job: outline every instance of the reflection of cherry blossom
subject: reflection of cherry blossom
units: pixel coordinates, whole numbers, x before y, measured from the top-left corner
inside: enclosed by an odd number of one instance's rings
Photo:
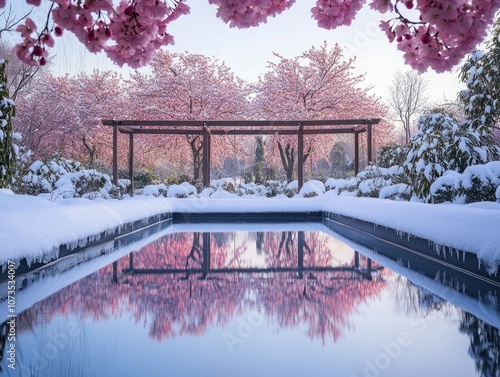
[[[166,338],[187,335],[201,335],[214,326],[224,326],[236,315],[241,315],[250,310],[259,310],[280,328],[296,327],[300,324],[307,324],[310,339],[320,338],[324,342],[328,339],[338,340],[346,329],[353,328],[348,319],[359,304],[377,296],[386,283],[383,279],[368,280],[352,268],[354,260],[349,263],[340,263],[327,248],[327,235],[313,232],[303,233],[304,264],[308,267],[318,266],[323,267],[331,266],[342,267],[337,271],[320,272],[309,269],[301,280],[295,272],[275,272],[274,267],[298,267],[297,246],[298,232],[267,232],[263,235],[265,241],[261,252],[267,261],[268,272],[238,273],[213,273],[205,276],[201,273],[182,273],[187,269],[201,269],[206,248],[207,234],[197,233],[191,234],[183,233],[168,235],[117,261],[115,267],[110,265],[82,279],[35,305],[20,316],[21,327],[26,330],[38,322],[45,322],[59,314],[76,314],[96,321],[120,317],[125,313],[131,313],[136,322],[147,324],[151,338],[161,341]],[[234,234],[219,233],[217,237],[210,237],[210,266],[212,270],[230,268],[246,268],[251,267],[245,257],[246,244],[234,244]],[[282,250],[275,249],[282,243]],[[117,273],[113,279],[114,268]]]

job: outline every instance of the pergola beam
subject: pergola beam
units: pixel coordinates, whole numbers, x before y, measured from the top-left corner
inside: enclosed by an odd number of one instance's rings
[[[205,121],[181,120],[102,120],[102,124],[109,126],[135,126],[182,127],[201,127],[205,126],[210,127],[291,127],[293,126],[298,127],[300,124],[305,127],[310,126],[328,126],[351,125],[355,126],[369,124],[378,124],[381,119],[374,118],[372,119],[339,119],[317,120],[241,120],[237,121],[231,120],[209,120]]]
[[[152,128],[119,127],[119,132],[126,134],[153,134],[176,135],[202,135],[203,131],[203,128],[197,129],[174,129]],[[298,129],[283,129],[279,130],[265,129],[254,129],[248,130],[230,129],[226,130],[218,129],[210,129],[210,134],[219,136],[228,135],[294,135],[298,135]],[[302,131],[304,135],[331,134],[352,134],[357,131],[353,128],[347,128],[339,129],[333,128],[331,129],[305,129]],[[366,128],[363,130],[358,132],[365,132]]]

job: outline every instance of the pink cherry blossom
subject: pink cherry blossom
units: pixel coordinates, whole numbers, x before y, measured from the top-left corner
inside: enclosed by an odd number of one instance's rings
[[[127,64],[133,67],[149,63],[153,53],[156,49],[174,42],[173,36],[167,32],[169,23],[190,12],[185,0],[45,0],[53,3],[49,21],[38,27],[30,18],[25,19],[23,24],[16,27],[22,38],[16,49],[16,54],[29,64],[38,64],[42,61],[39,55],[40,47],[44,53],[54,45],[53,36],[61,36],[64,29],[71,32],[92,52],[105,51],[109,58],[119,65]],[[500,6],[500,0],[371,0],[368,6],[381,13],[390,13],[392,18],[379,24],[391,43],[395,42],[404,55],[405,62],[421,72],[430,68],[438,71],[449,70],[486,37],[487,30]],[[207,0],[217,7],[217,16],[232,27],[245,28],[265,23],[270,16],[274,17],[293,5],[296,0]],[[331,29],[344,25],[350,25],[356,14],[363,6],[366,0],[317,0],[311,12],[319,27]],[[29,5],[40,6],[42,0],[25,0]],[[6,6],[6,0],[0,0],[0,9]],[[407,9],[412,9],[411,16],[405,16]]]
[[[393,11],[394,8],[391,0],[373,0],[370,4],[370,8],[377,10],[381,13],[385,13],[388,11]]]
[[[339,26],[346,25],[350,25],[354,19],[356,14],[362,7],[366,0],[317,0],[316,6],[311,9],[314,19],[316,19],[319,27],[327,29],[333,29]]]
[[[246,28],[257,25],[266,21],[269,16],[275,16],[291,6],[292,6],[295,0],[243,0],[239,1],[231,0],[209,0],[209,3],[218,6],[217,17],[221,18],[224,22],[229,23],[230,27]]]

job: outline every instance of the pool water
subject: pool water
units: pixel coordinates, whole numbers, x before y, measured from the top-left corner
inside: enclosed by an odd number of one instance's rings
[[[285,227],[275,231],[205,231],[168,233],[94,271],[88,271],[70,284],[62,276],[40,279],[31,290],[39,290],[41,299],[18,315],[16,325],[16,369],[10,369],[5,355],[1,363],[1,375],[12,376],[284,376],[500,376],[500,350],[498,292],[489,288],[477,299],[462,294],[463,288],[443,285],[371,252],[343,242],[324,229],[302,231]],[[4,322],[1,333],[8,333],[8,325]],[[44,299],[44,292],[53,292]]]

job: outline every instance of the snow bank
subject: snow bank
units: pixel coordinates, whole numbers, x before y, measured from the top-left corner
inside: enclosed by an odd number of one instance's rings
[[[61,200],[55,203],[42,198],[22,195],[6,195],[0,194],[0,262],[4,263],[8,260],[18,261],[23,258],[30,260],[43,260],[47,255],[57,251],[59,245],[68,244],[75,246],[88,237],[96,237],[103,232],[110,231],[127,223],[147,218],[156,215],[172,211],[172,207],[167,199],[145,197],[120,200],[93,201],[86,199]]]
[[[333,197],[323,206],[326,211],[363,220],[377,224],[432,241],[437,244],[462,250],[477,254],[479,259],[491,266],[498,264],[500,260],[500,235],[499,231],[500,217],[500,203],[489,202],[487,208],[475,205],[441,205],[383,200],[373,198]]]

